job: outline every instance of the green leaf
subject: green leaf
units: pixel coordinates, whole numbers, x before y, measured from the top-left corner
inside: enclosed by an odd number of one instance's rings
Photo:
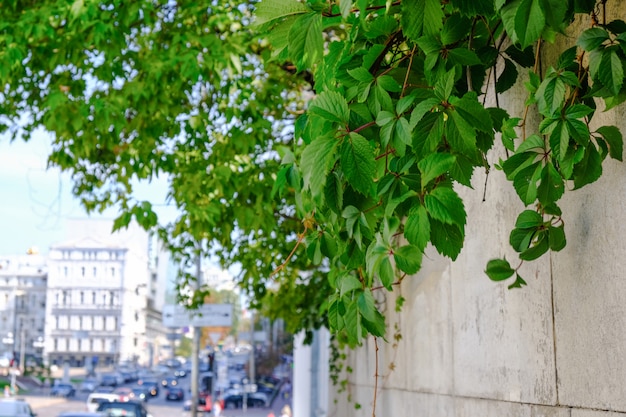
[[[506,259],[491,259],[487,264],[485,272],[491,280],[496,281],[501,281],[507,279],[512,276],[516,272],[511,267],[509,263]]]
[[[378,273],[379,278],[383,286],[389,290],[391,290],[391,287],[394,281],[395,277],[393,266],[388,256],[385,256],[381,261],[379,266]]]
[[[303,70],[307,68],[312,68],[320,61],[323,55],[322,18],[321,13],[310,13],[299,17],[290,30],[288,48],[289,54],[295,62],[298,70]]]
[[[305,188],[309,188],[314,197],[321,195],[325,185],[328,172],[335,160],[334,155],[338,142],[333,136],[325,136],[312,141],[309,145],[307,145],[302,153],[301,162],[301,170]]]
[[[392,77],[388,75],[381,75],[376,80],[377,85],[384,89],[385,91],[398,93],[402,91],[402,86]]]
[[[343,171],[352,187],[357,191],[366,196],[374,195],[375,188],[374,186],[373,177],[376,171],[375,160],[373,150],[365,138],[357,133],[351,132],[344,141],[342,146],[340,159]]]
[[[613,126],[603,126],[597,129],[597,131],[604,138],[607,143],[609,147],[609,154],[612,158],[617,160],[622,161],[623,151],[623,139],[622,135],[620,131],[617,127]]]
[[[367,83],[374,81],[374,77],[366,68],[362,67],[356,67],[358,68],[351,69],[347,71],[353,78],[360,82]]]
[[[349,274],[344,274],[338,278],[337,284],[337,288],[339,289],[341,297],[342,297],[356,289],[361,289],[363,286],[361,282],[354,276]]]
[[[562,197],[565,188],[563,179],[555,167],[552,162],[548,162],[543,168],[541,176],[541,181],[537,190],[537,198],[540,203],[545,206],[557,201]]]
[[[595,147],[592,145],[587,147],[586,148],[582,160],[574,166],[573,176],[574,182],[574,189],[578,189],[599,179],[602,173],[602,162],[600,155]]]
[[[537,182],[540,178],[542,169],[541,163],[537,162],[520,171],[515,177],[513,181],[514,187],[519,197],[525,205],[530,205],[537,199]]]
[[[522,48],[523,49],[537,41],[543,32],[545,25],[545,16],[540,4],[540,0],[521,0],[517,9],[515,16],[515,31]]]
[[[430,239],[430,224],[427,212],[425,206],[418,205],[411,208],[404,227],[404,235],[407,241],[422,251],[425,249]]]
[[[444,186],[439,186],[424,196],[424,203],[429,215],[433,218],[447,224],[455,225],[462,229],[466,222],[466,214],[462,200],[452,188]]]
[[[408,274],[414,274],[418,272],[421,266],[422,256],[422,251],[415,246],[410,245],[406,245],[399,248],[394,251],[394,259],[399,269]]]
[[[562,108],[565,99],[566,89],[565,83],[559,78],[546,78],[541,84],[535,94],[537,101],[540,113],[547,117],[554,115],[558,110]]]
[[[494,2],[491,0],[484,1],[466,0],[451,0],[450,2],[454,7],[458,8],[461,13],[468,16],[482,16],[480,15],[492,16],[494,12]]]
[[[347,102],[343,95],[333,91],[324,91],[315,98],[310,105],[309,109],[309,113],[327,120],[344,124],[347,124],[349,120],[350,112]]]
[[[360,313],[362,317],[362,323],[366,330],[374,336],[380,337],[384,337],[386,329],[384,318],[376,307],[375,302],[370,290],[366,288],[359,296],[357,301]]]
[[[289,16],[306,13],[312,11],[305,4],[297,0],[263,0],[256,5],[255,19],[255,23],[259,25]]]
[[[615,49],[605,50],[602,56],[602,58],[598,73],[598,78],[602,83],[613,95],[617,95],[620,91],[622,87],[624,79],[624,72],[622,62]]]
[[[341,214],[343,207],[343,185],[339,178],[338,172],[332,172],[327,176],[326,183],[324,190],[324,194],[326,205],[333,211],[337,214]]]
[[[595,49],[610,39],[609,35],[607,31],[599,27],[595,27],[584,31],[579,37],[576,44],[588,52]]]
[[[362,338],[362,330],[361,315],[359,314],[357,301],[355,300],[348,303],[344,317],[346,336],[347,334],[349,345],[354,347],[359,344]]]
[[[542,216],[538,212],[531,210],[525,210],[518,215],[516,222],[515,227],[521,229],[535,229],[543,225],[544,222]]]
[[[422,175],[421,178],[421,182],[422,190],[434,179],[448,172],[452,167],[456,159],[453,155],[446,153],[434,153],[423,159],[418,163],[418,167]]]
[[[521,288],[527,284],[523,278],[518,274],[516,274],[516,280],[512,284],[508,286],[509,291],[510,290],[514,288]]]
[[[401,19],[404,35],[413,41],[417,41],[422,35],[432,35],[436,34],[442,29],[444,14],[440,0],[406,0],[401,3],[402,10]]]
[[[132,214],[128,212],[124,212],[115,219],[114,222],[112,231],[115,231],[120,230],[124,228],[127,228],[130,223],[132,219]]]
[[[561,226],[557,227],[550,226],[549,231],[549,245],[551,250],[555,251],[559,251],[563,249],[566,245],[566,239],[564,227],[562,224]]]
[[[417,126],[417,125],[427,113],[430,113],[433,109],[440,102],[435,98],[428,98],[418,103],[413,110],[411,114],[410,122],[410,126],[413,127]]]
[[[463,246],[464,237],[464,233],[458,226],[442,223],[432,218],[431,219],[431,228],[430,226],[431,234],[431,241],[439,253],[449,257],[453,260],[457,258]]]
[[[384,126],[394,122],[396,119],[396,115],[391,112],[387,111],[382,111],[380,112],[379,112],[376,118],[376,124],[379,126]]]
[[[517,80],[518,74],[517,68],[513,62],[505,58],[505,65],[504,69],[498,78],[496,82],[496,92],[499,93],[505,92],[513,86]]]
[[[341,13],[343,18],[345,19],[350,15],[353,3],[352,4],[352,0],[339,0],[339,4]]]
[[[549,242],[547,237],[545,233],[539,233],[536,243],[532,246],[525,250],[521,252],[519,256],[521,260],[530,261],[534,260],[545,254],[549,249]]]
[[[524,229],[514,228],[511,232],[509,238],[509,242],[511,246],[515,251],[520,252],[525,251],[529,247],[532,240],[536,232],[536,229]]]

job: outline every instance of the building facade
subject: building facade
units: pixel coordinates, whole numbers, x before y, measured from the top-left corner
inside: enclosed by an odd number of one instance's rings
[[[7,368],[13,359],[21,363],[41,362],[43,355],[43,349],[47,276],[46,259],[39,255],[34,253],[26,255],[7,256],[0,258],[0,335],[1,339],[0,350],[0,367]]]
[[[159,265],[166,257],[159,251],[152,250],[150,235],[137,225],[131,225],[128,229],[111,234],[112,224],[110,220],[68,220],[68,240],[55,245],[49,250],[45,337],[45,357],[50,366],[68,363],[72,366],[112,365],[122,362],[129,362],[150,365],[159,359],[160,345],[166,345],[166,332],[161,323],[162,300],[159,303],[159,287],[164,285],[164,279],[159,272]]]

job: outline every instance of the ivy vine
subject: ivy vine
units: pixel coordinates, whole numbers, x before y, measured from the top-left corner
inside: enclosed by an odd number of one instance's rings
[[[592,132],[589,127],[601,100],[607,110],[625,101],[626,23],[620,20],[606,22],[605,1],[568,0],[468,0],[338,1],[261,0],[256,9],[256,24],[273,46],[272,59],[294,65],[298,72],[311,72],[315,97],[296,122],[296,136],[299,140],[276,182],[297,191],[297,212],[307,220],[305,244],[310,261],[327,269],[332,292],[325,306],[329,325],[341,342],[356,347],[366,336],[385,337],[387,326],[375,300],[375,290],[390,290],[407,276],[419,272],[425,247],[430,244],[441,254],[455,260],[463,248],[467,215],[456,186],[470,187],[475,168],[491,169],[486,153],[495,147],[498,137],[508,156],[492,165],[503,171],[527,209],[519,214],[509,242],[522,261],[533,261],[550,250],[559,251],[567,245],[559,202],[566,188],[578,189],[599,179],[605,157],[622,160],[623,137],[615,126],[602,126]],[[576,14],[591,15],[590,26],[579,35],[575,46],[562,52],[554,67],[542,70],[538,64],[544,42],[551,42],[572,25]],[[515,85],[525,78],[528,97],[524,114],[510,114],[503,106],[485,107],[484,96],[492,85],[497,97]],[[525,281],[506,259],[493,259],[486,266],[486,274],[496,282],[516,277],[509,287],[521,287]],[[526,121],[529,109],[536,109],[542,118],[537,131],[527,136]]]

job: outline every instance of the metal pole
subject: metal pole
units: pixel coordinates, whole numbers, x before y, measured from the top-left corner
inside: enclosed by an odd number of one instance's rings
[[[25,329],[23,323],[24,322],[20,322],[21,327],[20,334],[20,360],[19,364],[20,366],[21,374],[23,377],[25,370]]]
[[[198,400],[199,396],[198,390],[199,380],[199,367],[200,327],[194,327],[193,330],[192,353],[191,360],[192,364],[191,369],[191,409],[190,407],[191,417],[196,417],[197,415]],[[196,288],[200,288],[201,274],[201,264],[200,249],[199,247],[196,262]]]

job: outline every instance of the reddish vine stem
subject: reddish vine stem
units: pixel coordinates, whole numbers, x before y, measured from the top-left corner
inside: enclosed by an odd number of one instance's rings
[[[409,62],[405,76],[405,77],[401,94],[401,97],[404,97],[408,82],[409,75],[412,67],[413,61],[414,56],[416,48],[416,44],[412,50],[410,54],[410,57]]]
[[[379,369],[379,352],[378,341],[377,343],[378,338],[374,336],[375,350],[375,380],[374,393],[372,413],[372,417],[375,417],[376,415],[377,391],[378,389]]]

